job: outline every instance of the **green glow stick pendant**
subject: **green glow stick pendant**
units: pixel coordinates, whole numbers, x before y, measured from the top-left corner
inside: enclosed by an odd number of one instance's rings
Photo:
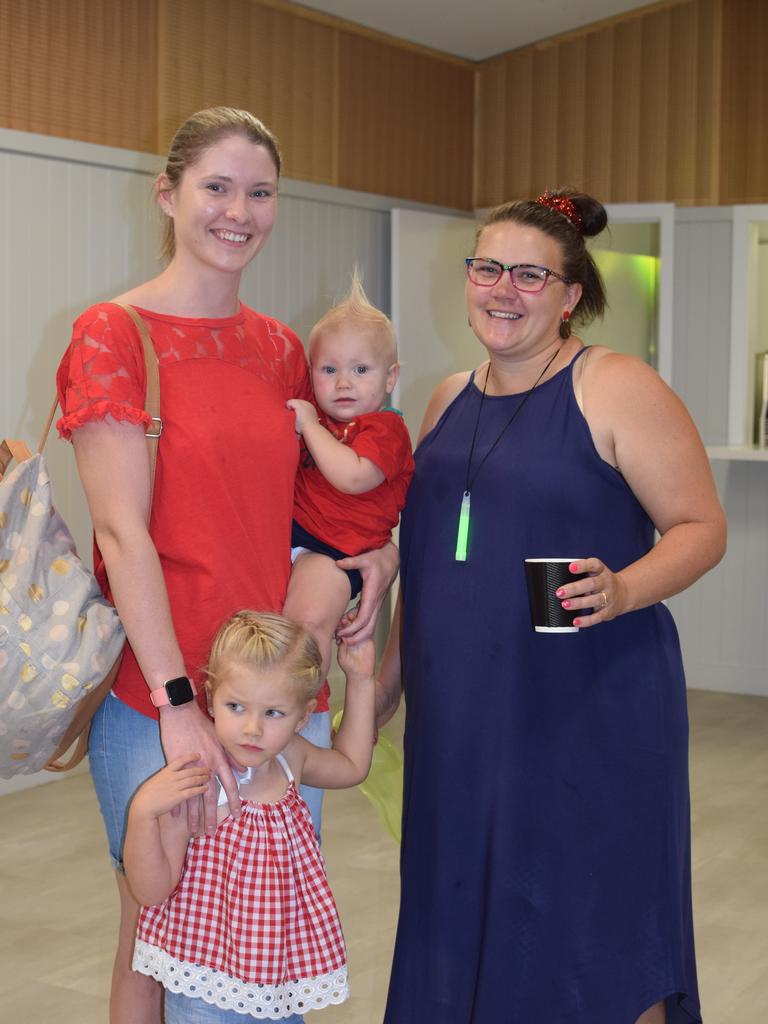
[[[455,556],[456,561],[467,561],[467,549],[470,518],[470,493],[467,489],[463,494],[460,511],[457,540]]]

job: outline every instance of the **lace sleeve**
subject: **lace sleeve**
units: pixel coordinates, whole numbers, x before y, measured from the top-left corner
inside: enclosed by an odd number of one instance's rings
[[[283,386],[286,399],[291,398],[300,398],[312,402],[312,392],[307,361],[303,346],[298,336],[282,322],[269,318],[268,323],[271,338],[281,353],[280,359]]]
[[[142,345],[134,324],[126,312],[110,304],[95,305],[81,315],[75,323],[71,342],[60,364],[57,374],[58,395],[63,415],[56,425],[62,438],[69,439],[73,430],[88,422],[102,420],[109,415],[118,420],[149,426],[151,420],[144,408],[146,373]]]

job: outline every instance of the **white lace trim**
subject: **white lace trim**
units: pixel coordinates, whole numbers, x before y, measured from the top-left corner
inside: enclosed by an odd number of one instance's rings
[[[193,998],[201,998],[209,1004],[259,1019],[274,1020],[344,1002],[349,996],[346,966],[316,978],[298,980],[277,985],[251,984],[238,981],[225,973],[202,966],[176,960],[164,951],[137,939],[133,959],[133,970],[154,978],[163,984],[166,989]]]

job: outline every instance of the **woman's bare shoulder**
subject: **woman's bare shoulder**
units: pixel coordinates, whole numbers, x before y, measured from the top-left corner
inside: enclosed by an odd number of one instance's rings
[[[462,371],[446,378],[436,387],[430,399],[425,412],[419,436],[420,440],[431,431],[445,411],[466,386],[470,379],[472,371]]]
[[[593,401],[598,400],[620,406],[629,398],[656,398],[661,395],[673,395],[669,387],[650,364],[635,356],[613,350],[604,346],[593,346],[582,361],[582,378],[584,391]]]

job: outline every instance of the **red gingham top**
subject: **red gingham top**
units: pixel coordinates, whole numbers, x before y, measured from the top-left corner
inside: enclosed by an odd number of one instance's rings
[[[243,801],[241,818],[225,817],[213,835],[191,838],[179,885],[163,904],[141,909],[133,969],[157,978],[169,989],[256,1016],[277,1019],[347,998],[345,942],[310,815],[285,762],[279,758],[290,780],[286,794],[274,804]]]

